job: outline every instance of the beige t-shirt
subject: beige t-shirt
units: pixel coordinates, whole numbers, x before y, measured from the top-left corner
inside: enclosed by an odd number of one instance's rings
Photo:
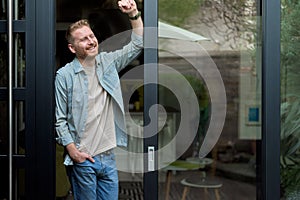
[[[88,88],[89,92],[88,101],[88,115],[87,120],[85,126],[85,131],[81,139],[80,143],[79,150],[93,156],[113,148],[116,147],[116,138],[114,120],[112,102],[110,95],[103,89],[98,80],[95,70],[95,66],[93,67],[85,67],[84,70],[87,75],[88,79]]]

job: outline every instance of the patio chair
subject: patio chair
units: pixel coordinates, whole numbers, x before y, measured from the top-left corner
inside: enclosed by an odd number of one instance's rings
[[[205,199],[208,199],[208,189],[212,189],[214,190],[215,198],[216,200],[220,200],[219,188],[223,187],[222,186],[222,183],[212,177],[191,177],[181,180],[181,184],[184,185],[184,188],[181,200],[185,200],[187,196],[190,189],[191,188],[203,188],[204,190],[204,195]]]

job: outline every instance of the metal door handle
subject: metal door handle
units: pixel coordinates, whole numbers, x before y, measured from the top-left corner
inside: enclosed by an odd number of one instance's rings
[[[155,169],[155,150],[154,146],[148,146],[148,171],[154,171]]]
[[[8,155],[9,163],[9,200],[12,200],[12,195],[13,187],[12,189],[13,181],[12,177],[13,171],[12,161],[13,155],[13,126],[13,75],[13,0],[8,0],[7,9],[7,16],[8,24],[7,22],[8,38],[8,68],[9,66],[8,73],[9,77],[8,78],[8,90],[9,98],[8,96],[9,104],[9,157]]]

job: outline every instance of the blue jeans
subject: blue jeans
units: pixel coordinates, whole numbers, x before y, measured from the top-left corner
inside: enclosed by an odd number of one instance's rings
[[[81,163],[74,163],[74,165],[67,168],[70,181],[71,182],[74,200],[118,200],[118,173],[116,167],[115,156],[113,152],[100,154],[94,157],[95,163],[93,163],[88,160]]]

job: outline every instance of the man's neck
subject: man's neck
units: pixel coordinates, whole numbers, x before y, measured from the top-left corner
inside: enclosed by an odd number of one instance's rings
[[[85,67],[95,66],[95,58],[87,58],[83,59],[78,59],[82,66]]]

